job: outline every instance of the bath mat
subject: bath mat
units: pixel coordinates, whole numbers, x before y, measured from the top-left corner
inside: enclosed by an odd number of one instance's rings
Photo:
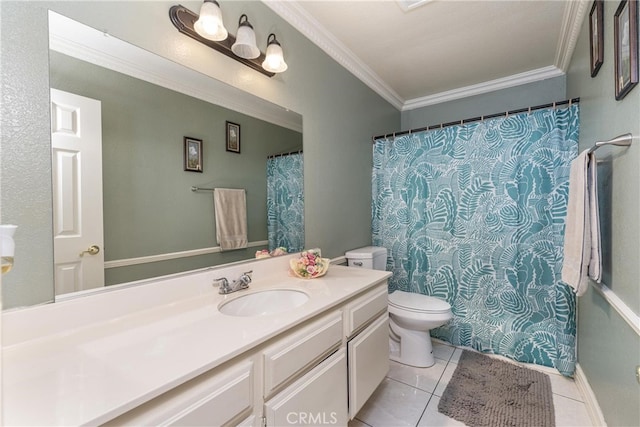
[[[540,372],[518,366],[471,351],[463,351],[457,367],[439,402],[438,411],[471,427],[482,426],[555,427],[555,419],[550,380],[548,376]]]

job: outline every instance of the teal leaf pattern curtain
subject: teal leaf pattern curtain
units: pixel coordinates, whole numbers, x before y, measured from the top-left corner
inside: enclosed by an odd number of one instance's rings
[[[295,153],[282,156],[268,158],[267,163],[267,224],[269,247],[270,252],[279,247],[285,247],[288,252],[297,252],[304,249],[304,203],[303,180],[303,153]]]
[[[432,335],[456,345],[471,347],[480,351],[503,355],[519,361],[555,367],[564,375],[572,375],[575,368],[575,296],[560,278],[563,256],[563,241],[568,194],[570,163],[577,155],[579,123],[579,107],[574,105],[564,108],[539,110],[485,121],[404,135],[374,142],[372,189],[372,239],[374,245],[386,247],[390,253],[386,269],[394,273],[389,282],[390,293],[396,289],[439,297],[451,304],[454,317],[449,323],[432,331]]]

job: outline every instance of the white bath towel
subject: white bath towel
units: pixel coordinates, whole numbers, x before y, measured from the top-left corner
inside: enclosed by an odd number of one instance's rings
[[[215,188],[214,193],[214,198],[215,220],[217,242],[222,250],[239,249],[246,248],[248,243],[247,232],[246,194],[244,189],[233,189]]]
[[[591,247],[589,264],[588,269],[588,273],[589,277],[600,284],[602,277],[601,237],[600,230],[600,223],[598,203],[597,176],[597,160],[593,152],[589,154],[588,169],[588,179],[589,205],[589,214],[591,238]]]
[[[584,151],[571,163],[569,190],[564,245],[564,261],[562,271],[562,280],[574,289],[576,295],[581,296],[586,292],[588,285],[588,273],[591,269],[595,280],[600,280],[601,260],[600,262],[599,221],[597,198],[597,178],[595,174],[596,164],[595,154]]]

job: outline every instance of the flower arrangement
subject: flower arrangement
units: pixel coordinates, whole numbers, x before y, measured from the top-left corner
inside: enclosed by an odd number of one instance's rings
[[[308,279],[320,277],[326,274],[329,267],[330,261],[328,258],[322,258],[320,249],[310,249],[310,250],[301,251],[299,259],[290,259],[290,268],[294,275],[298,277]]]

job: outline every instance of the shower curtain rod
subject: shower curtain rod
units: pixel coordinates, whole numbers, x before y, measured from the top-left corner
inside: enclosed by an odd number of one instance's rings
[[[392,136],[394,137],[412,133],[432,130],[436,129],[440,129],[451,126],[481,121],[488,119],[500,117],[507,117],[510,115],[522,113],[526,112],[530,113],[536,110],[553,107],[554,109],[557,107],[568,104],[570,106],[580,102],[580,98],[574,98],[561,101],[535,106],[488,115],[465,119],[457,121],[432,125],[425,127],[396,132],[371,137],[374,144],[377,139],[387,138]]]
[[[278,154],[269,155],[268,154],[267,159],[279,157],[282,157],[295,154],[302,154],[303,152],[303,150],[301,149],[299,150],[286,152]]]

